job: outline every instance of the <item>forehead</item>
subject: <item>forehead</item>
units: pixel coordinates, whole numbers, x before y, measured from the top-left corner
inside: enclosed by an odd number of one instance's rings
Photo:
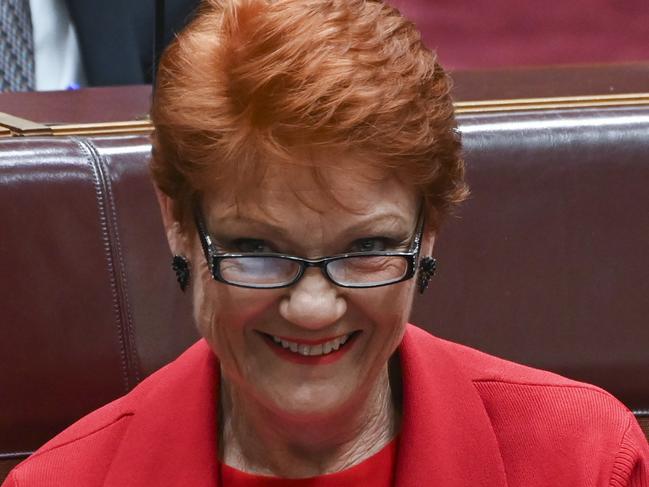
[[[258,215],[262,214],[270,219],[300,218],[314,213],[322,217],[343,217],[364,216],[387,211],[399,213],[405,216],[416,213],[419,202],[419,196],[415,189],[405,184],[391,172],[379,167],[354,161],[339,160],[336,164],[311,166],[299,165],[269,165],[262,176],[253,184],[232,190],[225,188],[208,193],[205,199],[206,210],[212,218]]]

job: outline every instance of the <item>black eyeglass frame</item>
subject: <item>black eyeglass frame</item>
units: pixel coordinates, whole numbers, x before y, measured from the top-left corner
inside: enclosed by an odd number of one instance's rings
[[[207,230],[202,212],[197,204],[194,210],[194,218],[200,241],[209,270],[214,280],[237,287],[252,289],[279,289],[293,286],[302,278],[307,268],[312,267],[319,268],[324,276],[335,285],[345,288],[373,288],[396,284],[411,279],[416,274],[424,226],[424,216],[423,207],[419,212],[418,219],[414,237],[409,250],[404,252],[394,251],[366,252],[356,252],[346,253],[315,259],[308,259],[280,253],[218,253]],[[299,271],[291,281],[278,285],[249,285],[228,281],[220,274],[219,265],[221,260],[233,258],[242,259],[268,257],[293,261],[300,265]],[[329,274],[327,267],[329,263],[344,259],[358,257],[403,257],[407,263],[407,269],[402,277],[394,281],[371,284],[343,284],[337,281]]]

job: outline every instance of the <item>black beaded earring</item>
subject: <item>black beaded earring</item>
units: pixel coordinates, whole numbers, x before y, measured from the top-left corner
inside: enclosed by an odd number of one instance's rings
[[[420,262],[419,266],[419,270],[417,279],[418,288],[420,293],[422,295],[428,286],[430,280],[434,275],[436,271],[437,267],[437,260],[432,257],[423,257]]]
[[[190,273],[189,262],[187,258],[183,256],[179,255],[174,255],[172,262],[172,268],[176,274],[176,277],[181,290],[181,291],[185,292],[188,286],[190,277]]]

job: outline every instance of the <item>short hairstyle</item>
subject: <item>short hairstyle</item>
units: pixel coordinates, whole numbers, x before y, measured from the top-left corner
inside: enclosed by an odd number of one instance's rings
[[[160,62],[151,116],[154,126],[151,170],[156,185],[174,201],[175,216],[185,230],[191,222],[192,206],[201,192],[222,188],[240,192],[252,189],[251,181],[262,176],[268,164],[313,164],[317,172],[318,158],[299,158],[296,154],[333,152],[358,154],[366,162],[388,169],[422,194],[432,224],[437,227],[441,216],[466,197],[468,190],[464,180],[464,164],[450,96],[450,80],[432,52],[425,47],[415,26],[394,8],[379,0],[204,0],[191,24],[169,45]]]

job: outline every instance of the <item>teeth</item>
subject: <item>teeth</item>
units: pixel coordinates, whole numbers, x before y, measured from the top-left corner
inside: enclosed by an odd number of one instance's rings
[[[272,340],[277,344],[286,349],[304,356],[319,356],[326,355],[334,351],[336,351],[349,340],[351,333],[343,336],[322,344],[314,345],[299,344],[299,343],[288,341],[275,336],[271,336]]]

